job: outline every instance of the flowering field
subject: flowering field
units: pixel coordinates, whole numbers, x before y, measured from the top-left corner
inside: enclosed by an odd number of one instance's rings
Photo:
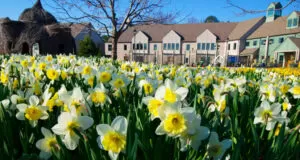
[[[8,159],[86,159],[90,160],[99,159],[176,159],[262,159],[299,159],[300,141],[300,80],[298,76],[298,69],[291,70],[279,69],[270,70],[243,68],[190,68],[183,66],[158,66],[151,64],[144,64],[115,61],[103,58],[82,58],[74,56],[42,56],[36,57],[17,55],[7,57],[1,56],[0,95],[0,148],[1,158]]]

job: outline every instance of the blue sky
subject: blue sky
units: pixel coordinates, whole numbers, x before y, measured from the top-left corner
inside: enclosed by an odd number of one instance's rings
[[[207,16],[212,15],[216,16],[219,20],[224,21],[229,21],[234,22],[241,21],[265,15],[265,13],[255,14],[242,15],[242,16],[236,14],[241,12],[235,8],[229,7],[225,0],[168,0],[168,4],[166,4],[164,10],[171,12],[173,11],[180,10],[182,16],[191,16],[196,18],[200,20],[204,20]],[[14,20],[17,20],[19,16],[24,9],[32,6],[35,2],[35,0],[3,0],[0,6],[0,17],[8,17]],[[232,2],[237,4],[243,7],[248,9],[259,10],[265,10],[270,3],[274,1],[270,0],[232,0]],[[298,8],[300,7],[299,3],[290,6],[283,11],[283,15],[287,15]],[[55,11],[51,10],[42,0],[45,9],[49,11],[55,15]],[[284,4],[288,1],[286,0],[282,0],[281,3]],[[123,2],[126,0],[118,0]]]

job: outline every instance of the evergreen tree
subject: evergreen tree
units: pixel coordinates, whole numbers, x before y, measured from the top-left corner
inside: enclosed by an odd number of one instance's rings
[[[79,50],[78,55],[81,56],[97,55],[98,51],[98,50],[95,44],[89,36],[85,36],[85,38],[81,41],[79,43]]]

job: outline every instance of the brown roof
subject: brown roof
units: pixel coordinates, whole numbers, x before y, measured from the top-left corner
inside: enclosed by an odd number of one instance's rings
[[[244,49],[240,54],[240,56],[246,56],[251,55],[257,53],[259,48],[246,48],[248,49]]]
[[[254,32],[247,38],[249,39],[258,38],[270,36],[284,35],[288,34],[299,33],[300,31],[300,27],[292,29],[288,29],[286,28],[287,22],[287,16],[283,16],[285,17],[279,17],[272,22],[267,22],[262,25]]]
[[[177,33],[182,37],[184,42],[192,42],[196,41],[196,38],[207,29],[217,36],[219,41],[224,41],[227,39],[229,34],[230,34],[237,24],[238,23],[201,23],[197,24],[163,24],[141,25],[128,28],[120,37],[119,39],[119,43],[131,42],[132,36],[133,38],[134,33],[133,32],[135,28],[138,33],[138,31],[142,31],[148,35],[150,36],[150,41],[155,42],[161,42],[163,38],[169,31],[173,30]]]
[[[300,38],[290,37],[289,38],[300,50]]]
[[[71,33],[73,37],[76,37],[83,29],[87,27],[91,27],[92,29],[92,25],[89,23],[66,23],[62,24],[65,25],[71,28]]]
[[[229,36],[229,40],[237,40],[243,38],[247,38],[245,37],[248,31],[255,27],[258,23],[263,23],[261,22],[265,20],[265,17],[262,17],[258,18],[252,19],[238,23],[236,27],[234,29]]]

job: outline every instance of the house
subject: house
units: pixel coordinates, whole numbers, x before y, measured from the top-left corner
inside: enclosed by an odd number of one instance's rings
[[[236,27],[237,23],[202,23],[200,24],[163,24],[141,25],[130,27],[120,36],[117,46],[118,53],[118,59],[124,60],[131,60],[143,62],[152,62],[160,64],[181,64],[185,63],[190,64],[202,62],[209,64],[213,63],[215,58],[219,55],[225,56],[225,44],[228,36],[232,31]],[[107,56],[111,56],[112,44],[109,42],[105,44],[105,53]]]
[[[256,18],[240,22],[237,25],[234,29],[230,34],[228,38],[226,58],[227,66],[231,66],[235,65],[239,62],[243,64],[247,63],[247,55],[245,52],[241,52],[245,49],[246,39],[250,34],[251,34],[265,22],[265,17],[258,17],[260,18]]]
[[[101,53],[104,53],[104,42],[99,33],[97,33],[97,32],[91,23],[65,23],[66,26],[70,27],[71,31],[71,33],[75,41],[76,49],[77,52],[79,49],[79,45],[80,41],[81,41],[87,36],[89,36],[94,43],[95,43],[96,47],[100,49]]]
[[[259,63],[263,63],[266,65],[273,63],[275,63],[281,66],[287,67],[290,63],[294,62],[299,61],[299,47],[300,29],[299,22],[300,12],[296,11],[292,12],[287,16],[281,16],[281,7],[282,7],[280,3],[271,3],[268,7],[266,17],[266,21],[250,35],[247,39],[246,43],[246,47],[244,51],[242,51],[241,55],[246,54],[249,56],[247,63],[255,61]]]
[[[117,46],[117,58],[123,60],[130,60],[144,62],[152,62],[160,64],[181,64],[185,63],[190,64],[196,63],[211,64],[219,62],[225,65],[233,65],[239,63],[249,66],[255,62],[276,62],[283,66],[287,66],[292,62],[299,61],[299,41],[300,35],[299,18],[300,12],[296,11],[287,16],[282,16],[282,5],[278,2],[273,2],[268,6],[266,16],[252,19],[236,23],[210,23],[188,24],[174,24],[166,25],[162,24],[142,25],[129,27],[119,38]],[[110,41],[105,44],[105,55],[109,57],[111,54],[112,46]]]

